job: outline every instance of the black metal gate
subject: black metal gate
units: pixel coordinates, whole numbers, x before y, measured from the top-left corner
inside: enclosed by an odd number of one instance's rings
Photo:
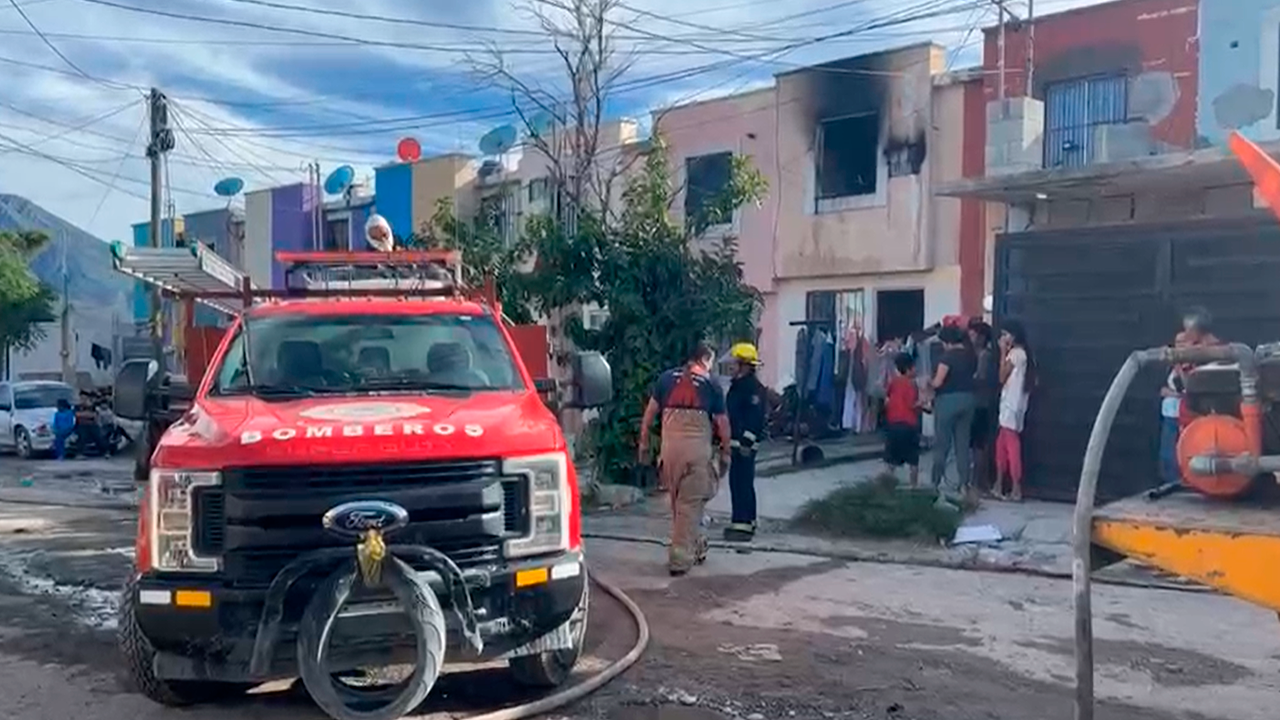
[[[1016,317],[1025,322],[1040,376],[1030,406],[1024,436],[1027,495],[1052,500],[1073,500],[1085,448],[1095,415],[1112,377],[1132,350],[1172,343],[1183,309],[1198,304],[1211,310],[1218,338],[1250,344],[1280,340],[1280,228],[1273,216],[1260,214],[1242,219],[1187,221],[1166,225],[1128,225],[1006,234],[996,240],[995,318]],[[1136,380],[1116,420],[1103,464],[1098,491],[1105,500],[1132,494],[1156,484],[1159,423],[1159,389],[1165,373],[1149,369]]]

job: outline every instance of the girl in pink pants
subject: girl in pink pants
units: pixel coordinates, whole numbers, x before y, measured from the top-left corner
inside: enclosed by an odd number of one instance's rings
[[[998,411],[999,429],[996,442],[996,460],[997,472],[994,494],[998,497],[1004,498],[1004,480],[1007,476],[1011,485],[1010,499],[1021,502],[1023,473],[1021,436],[1030,390],[1034,385],[1033,365],[1024,327],[1017,320],[1009,320],[1003,323],[999,343],[1001,356],[1000,375],[1001,389]]]

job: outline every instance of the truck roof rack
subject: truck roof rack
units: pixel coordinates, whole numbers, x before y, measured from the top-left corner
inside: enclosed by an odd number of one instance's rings
[[[228,314],[240,314],[257,300],[276,299],[342,297],[454,297],[475,295],[481,299],[490,299],[487,293],[470,293],[463,283],[461,250],[400,250],[387,252],[299,251],[277,251],[275,259],[286,267],[286,288],[257,288],[248,276],[201,243],[180,247],[150,248],[114,243],[112,247],[114,269],[157,287],[171,297],[198,302]]]
[[[130,246],[119,241],[111,244],[113,266],[116,271],[129,275],[170,295],[194,300],[227,314],[237,314],[245,309],[244,290],[257,291],[247,276],[203,244],[196,243],[186,247],[167,247],[159,248]]]

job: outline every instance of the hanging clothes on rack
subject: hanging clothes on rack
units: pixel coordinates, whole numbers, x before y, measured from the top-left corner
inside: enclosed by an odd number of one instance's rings
[[[794,376],[793,380],[796,384],[797,394],[804,396],[807,381],[806,374],[809,363],[809,329],[802,325],[797,332],[794,353]]]
[[[843,343],[843,347],[849,358],[849,368],[842,406],[842,427],[860,433],[868,429],[865,422],[866,394],[869,375],[869,358],[871,351],[869,342],[863,334],[860,325],[855,321],[846,332]]]
[[[816,401],[825,398],[819,390],[823,366],[828,364],[827,353],[830,343],[829,335],[825,329],[816,326],[811,333],[809,346],[808,371],[806,390]],[[828,368],[828,374],[832,370]]]

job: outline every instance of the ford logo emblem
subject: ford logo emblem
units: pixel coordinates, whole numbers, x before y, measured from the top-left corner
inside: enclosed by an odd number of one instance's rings
[[[399,505],[384,501],[366,500],[346,503],[332,508],[325,513],[322,519],[323,527],[328,531],[341,536],[357,537],[370,530],[376,530],[386,535],[405,526],[409,520],[409,512]]]

